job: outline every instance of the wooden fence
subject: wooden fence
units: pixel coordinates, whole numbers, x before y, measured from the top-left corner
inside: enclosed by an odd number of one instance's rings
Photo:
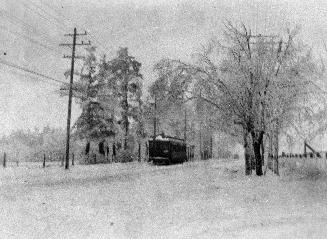
[[[18,161],[20,160],[14,158],[10,159],[9,155],[5,152],[4,151],[2,158],[2,164],[3,168],[12,167],[29,167],[27,168],[40,167],[45,168],[51,166],[64,166],[65,159],[65,155],[63,154],[55,157],[51,157],[47,154],[43,154],[42,159],[40,157],[39,160],[33,161]],[[75,155],[73,152],[70,157],[70,162],[73,167],[75,164]]]
[[[285,163],[293,164],[294,167],[314,167],[323,171],[327,171],[327,153],[325,152],[317,152],[317,153],[297,154],[282,154],[280,157],[280,164],[287,164]]]

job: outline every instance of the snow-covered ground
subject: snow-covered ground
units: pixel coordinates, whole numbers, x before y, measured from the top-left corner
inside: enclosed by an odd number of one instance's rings
[[[0,169],[0,238],[109,238],[248,238],[327,238],[327,179],[323,177],[311,179],[281,175],[280,179],[269,172],[266,177],[244,176],[243,161],[210,160],[198,162],[189,162],[181,165],[163,166],[154,166],[143,163],[118,164],[85,166],[77,165],[66,172],[62,167],[28,168],[24,167]]]

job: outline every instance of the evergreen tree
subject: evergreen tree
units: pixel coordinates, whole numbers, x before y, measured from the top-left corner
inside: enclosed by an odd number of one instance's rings
[[[142,94],[142,75],[140,74],[141,62],[136,61],[134,57],[129,55],[127,48],[120,48],[118,51],[117,57],[103,64],[104,71],[101,74],[106,74],[107,86],[105,90],[108,91],[103,95],[113,98],[117,102],[115,111],[113,114],[114,116],[118,115],[118,122],[122,127],[124,134],[124,149],[128,149],[128,142],[129,131],[132,126],[132,124],[136,126],[142,131],[143,126],[142,119],[142,102],[141,98]]]
[[[101,141],[105,138],[115,135],[116,132],[113,118],[107,112],[105,108],[101,104],[99,95],[106,79],[97,71],[98,64],[95,54],[95,48],[92,47],[87,50],[87,54],[78,80],[74,82],[73,88],[74,92],[73,95],[82,108],[82,112],[73,127],[74,131],[73,135],[80,139],[84,139],[87,141],[86,146],[86,154],[88,153],[91,141]],[[62,89],[65,95],[68,87],[65,85]]]

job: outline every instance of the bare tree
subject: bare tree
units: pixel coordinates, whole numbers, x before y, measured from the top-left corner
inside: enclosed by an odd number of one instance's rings
[[[238,28],[228,21],[225,25],[225,42],[212,41],[197,55],[197,64],[189,64],[176,60],[163,60],[161,64],[167,69],[174,67],[175,71],[183,72],[184,79],[187,74],[193,81],[188,85],[193,87],[193,96],[210,104],[215,111],[211,116],[215,118],[217,125],[229,128],[224,130],[243,135],[245,151],[246,175],[251,173],[248,146],[252,145],[255,161],[255,169],[258,176],[262,175],[262,156],[261,149],[264,135],[274,128],[274,122],[278,121],[279,128],[293,117],[293,113],[303,99],[311,83],[309,79],[315,72],[315,67],[309,50],[304,46],[294,42],[298,29],[287,31],[285,36],[252,34],[251,30],[243,26]],[[203,93],[199,97],[199,86]]]

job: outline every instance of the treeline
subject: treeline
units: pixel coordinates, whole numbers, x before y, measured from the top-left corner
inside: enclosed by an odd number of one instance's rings
[[[7,156],[7,160],[12,162],[33,161],[42,161],[45,154],[47,156],[47,160],[52,161],[56,161],[60,159],[65,151],[65,133],[63,129],[59,128],[50,128],[48,125],[41,130],[37,129],[31,130],[27,129],[23,129],[12,132],[10,135],[2,137],[0,140],[0,146],[3,152],[5,152]]]

